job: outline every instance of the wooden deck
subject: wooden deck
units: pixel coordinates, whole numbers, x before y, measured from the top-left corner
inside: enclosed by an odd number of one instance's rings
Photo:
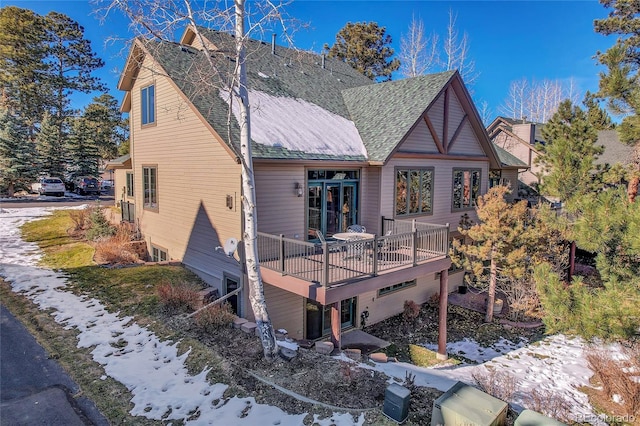
[[[326,285],[332,285],[370,276],[376,276],[390,271],[414,266],[411,248],[405,247],[397,250],[381,252],[367,248],[350,251],[330,251],[326,255],[321,251],[317,253],[286,258],[283,265],[279,259],[261,262],[261,266],[299,278],[305,281],[316,283],[326,283]],[[443,257],[443,253],[428,253],[421,250],[417,257],[418,261],[414,264],[422,264],[430,260]]]

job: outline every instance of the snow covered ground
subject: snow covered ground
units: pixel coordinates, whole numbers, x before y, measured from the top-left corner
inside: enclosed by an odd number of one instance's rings
[[[36,266],[41,255],[37,245],[21,240],[18,227],[24,223],[49,214],[52,208],[26,208],[22,209],[0,209],[0,275],[10,282],[14,291],[25,295],[44,310],[51,309],[55,320],[66,327],[78,329],[78,346],[92,348],[93,359],[104,367],[106,375],[124,384],[133,393],[131,415],[165,420],[194,418],[193,413],[198,413],[197,419],[185,421],[189,426],[214,423],[253,426],[270,424],[289,425],[301,425],[305,415],[290,415],[275,407],[259,404],[252,398],[223,398],[226,384],[206,382],[207,369],[196,375],[190,375],[184,364],[188,352],[178,356],[176,342],[161,340],[146,328],[138,326],[131,318],[108,312],[99,300],[77,296],[65,290],[66,278],[59,273]],[[493,368],[513,374],[519,382],[519,389],[512,403],[520,406],[528,391],[535,388],[552,391],[570,404],[573,418],[602,425],[585,396],[575,388],[587,384],[591,373],[584,358],[582,340],[555,335],[536,343],[502,341],[490,348],[482,348],[472,339],[448,344],[449,353],[464,352],[464,356],[480,363],[446,368],[422,368],[404,363],[380,363],[373,367],[362,364],[364,368],[375,368],[403,382],[408,371],[415,375],[415,384],[446,390],[458,380],[473,384],[472,374]],[[317,424],[342,426],[363,424],[364,416],[355,418],[350,414],[336,413],[329,419],[315,419]]]

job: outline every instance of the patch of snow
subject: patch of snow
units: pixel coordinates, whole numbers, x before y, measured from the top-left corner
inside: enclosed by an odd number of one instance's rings
[[[228,386],[220,383],[210,384],[206,378],[208,367],[196,375],[190,375],[185,365],[189,350],[181,353],[176,342],[162,341],[149,330],[133,322],[131,317],[124,317],[108,312],[98,300],[84,296],[78,296],[66,291],[66,277],[59,273],[35,266],[42,256],[36,244],[23,241],[20,237],[19,225],[45,216],[55,209],[45,208],[26,208],[22,209],[3,209],[0,213],[0,275],[10,283],[13,291],[23,294],[44,310],[51,310],[54,319],[68,329],[78,330],[78,346],[92,348],[93,360],[103,366],[106,375],[122,383],[133,394],[131,415],[167,421],[182,420],[187,425],[208,425],[213,424],[255,426],[274,424],[285,426],[300,426],[306,414],[290,415],[276,407],[256,403],[254,398],[225,398],[223,394]],[[347,418],[336,414],[335,425],[346,426],[355,423],[342,420]],[[328,419],[318,424],[329,426],[333,420]]]
[[[269,77],[269,76],[261,72],[258,72],[258,75],[261,77],[266,79],[271,77]]]
[[[305,100],[281,96],[274,96],[261,91],[249,90],[249,95],[251,110],[251,137],[254,142],[264,145],[275,147],[280,146],[288,149],[314,154],[363,156],[367,155],[364,145],[353,122]],[[239,121],[240,113],[239,102],[235,101],[232,106],[234,115]],[[220,97],[229,103],[229,92],[220,91]]]
[[[465,338],[461,341],[447,343],[447,353],[454,355],[460,355],[467,359],[478,363],[482,363],[514,350],[522,347],[527,343],[526,339],[521,339],[520,343],[515,343],[503,338],[489,347],[482,347],[473,339]],[[423,346],[433,351],[437,351],[437,344],[424,344]]]
[[[434,368],[424,368],[404,363],[376,363],[374,368],[402,382],[406,377],[407,371],[415,376],[415,384],[419,386],[427,386],[446,391],[458,381],[474,385],[473,374],[486,374],[492,369],[509,373],[518,381],[518,388],[511,403],[518,410],[527,405],[526,397],[534,390],[544,391],[564,399],[571,408],[571,415],[575,421],[584,421],[584,419],[593,419],[594,424],[603,424],[594,413],[586,395],[578,390],[579,386],[589,386],[589,378],[594,374],[588,367],[584,353],[585,343],[581,338],[572,338],[562,335],[554,335],[537,342],[523,346],[495,357],[488,361],[478,365],[464,364]],[[472,349],[473,344],[469,341],[452,343],[452,347],[463,347],[470,353],[481,353],[481,348]]]
[[[277,343],[279,346],[293,350],[298,350],[299,347],[298,344],[289,339],[287,339],[282,341],[278,340]]]
[[[612,397],[613,402],[620,404],[622,404],[624,401],[621,395],[615,394]]]

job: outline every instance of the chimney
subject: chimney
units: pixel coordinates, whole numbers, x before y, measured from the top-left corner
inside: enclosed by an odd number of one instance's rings
[[[324,52],[321,56],[321,65],[324,70],[325,68],[325,56]]]
[[[272,36],[272,54],[275,55],[276,51],[276,33],[273,33]]]

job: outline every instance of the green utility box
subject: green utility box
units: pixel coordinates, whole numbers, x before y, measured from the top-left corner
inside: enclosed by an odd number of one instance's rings
[[[397,384],[393,383],[386,388],[383,409],[383,414],[398,423],[403,423],[408,418],[410,398],[410,390]]]
[[[566,424],[562,423],[537,412],[530,410],[523,410],[514,422],[514,426],[566,426]]]
[[[451,426],[496,426],[505,424],[508,407],[507,403],[462,382],[458,382],[436,400],[435,399],[432,413],[431,426],[438,426],[442,425]]]

